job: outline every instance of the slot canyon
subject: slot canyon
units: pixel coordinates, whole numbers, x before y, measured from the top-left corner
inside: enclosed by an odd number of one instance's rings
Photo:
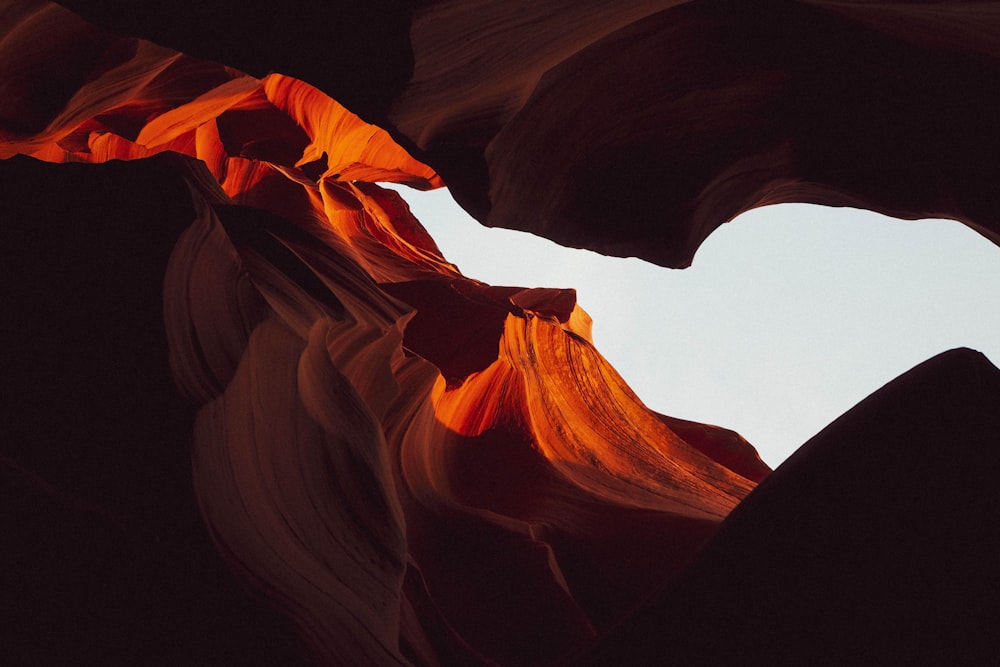
[[[682,269],[713,230],[747,210],[784,201],[857,207],[907,219],[947,217],[1000,244],[1000,2],[823,0],[545,0],[528,4],[485,0],[290,0],[266,5],[225,0],[187,0],[138,6],[124,0],[0,0],[0,250],[3,260],[3,434],[0,452],[4,622],[0,652],[12,665],[468,665],[991,664],[1000,658],[1000,370],[975,349],[943,350],[858,403],[772,471],[734,430],[651,411],[600,353],[573,289],[485,284],[458,271],[389,183],[422,190],[445,188],[482,225],[524,230],[565,245]]]

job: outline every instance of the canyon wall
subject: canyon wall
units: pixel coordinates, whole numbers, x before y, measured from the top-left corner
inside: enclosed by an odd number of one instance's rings
[[[567,244],[684,267],[711,231],[745,209],[782,200],[855,205],[907,217],[950,216],[998,241],[996,58],[999,14],[994,3],[761,3],[755,12],[729,2],[537,3],[516,11],[505,3],[287,3],[270,8],[184,2],[137,12],[113,1],[52,3],[8,1],[0,17],[0,198],[6,290],[4,496],[5,572],[16,618],[6,653],[21,663],[394,664],[724,664],[730,662],[973,658],[998,648],[989,628],[997,597],[997,460],[1000,372],[978,353],[952,350],[899,378],[830,426],[773,474],[738,433],[649,411],[595,348],[573,290],[486,285],[461,275],[386,181],[423,189],[445,186],[485,224],[525,228]]]

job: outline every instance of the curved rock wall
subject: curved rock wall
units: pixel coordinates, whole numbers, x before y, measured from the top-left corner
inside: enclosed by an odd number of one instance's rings
[[[754,13],[732,2],[539,3],[521,13],[493,2],[349,6],[299,1],[270,14],[214,2],[122,14],[116,2],[69,2],[101,28],[56,5],[25,0],[6,4],[0,27],[0,155],[4,176],[4,250],[15,319],[3,361],[16,395],[5,415],[15,434],[1,461],[15,502],[6,521],[20,540],[8,571],[17,573],[56,543],[112,553],[121,535],[143,544],[128,558],[83,557],[81,571],[53,562],[25,577],[35,606],[19,614],[18,659],[54,662],[107,655],[122,663],[163,660],[288,664],[303,660],[290,631],[320,664],[662,664],[787,658],[802,663],[827,654],[836,636],[862,636],[867,654],[887,658],[917,632],[931,653],[957,640],[970,650],[997,648],[983,624],[995,595],[995,492],[982,475],[995,466],[996,368],[969,352],[951,353],[902,378],[849,414],[773,475],[737,433],[650,412],[597,352],[572,290],[491,286],[461,276],[386,182],[449,188],[487,224],[521,225],[571,244],[683,266],[712,229],[747,207],[788,200],[860,205],[902,215],[952,215],[997,240],[996,160],[994,4],[761,3]],[[962,511],[974,496],[979,505],[940,542],[920,521]],[[230,643],[206,646],[184,605],[215,609],[207,628]],[[204,582],[220,558],[252,594]],[[871,615],[897,618],[902,631],[871,632]],[[904,591],[929,578],[935,594],[914,603]],[[892,576],[858,566],[910,558]],[[880,546],[878,536],[927,543],[922,550]],[[43,645],[36,623],[50,623],[61,640]],[[879,609],[851,615],[868,588]],[[789,565],[819,557],[847,569]],[[917,502],[939,468],[933,502]],[[331,10],[331,40],[313,39]],[[964,599],[975,612],[948,626]],[[90,604],[104,610],[73,631]],[[789,608],[803,631],[786,636]],[[200,60],[138,36],[218,60]],[[329,94],[386,128],[366,123]],[[92,579],[118,582],[95,594]],[[772,593],[793,606],[760,602]],[[71,535],[46,537],[46,524]]]

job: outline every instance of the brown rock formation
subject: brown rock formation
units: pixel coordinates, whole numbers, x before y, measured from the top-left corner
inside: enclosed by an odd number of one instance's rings
[[[4,264],[3,387],[0,480],[1,589],[7,616],[0,636],[5,662],[14,665],[102,664],[306,664],[285,620],[258,599],[248,596],[228,573],[205,530],[192,492],[190,442],[196,409],[180,395],[171,377],[163,319],[163,281],[173,243],[194,217],[184,165],[166,155],[151,160],[97,165],[53,165],[22,157],[0,161],[0,255]]]
[[[27,572],[15,656],[23,662],[88,660],[290,664],[302,658],[262,601],[281,612],[320,664],[535,664],[566,659],[610,664],[813,657],[840,632],[858,635],[871,615],[850,616],[859,591],[822,568],[792,567],[805,549],[822,548],[850,569],[903,557],[872,538],[883,534],[912,546],[926,533],[905,511],[868,511],[869,505],[916,500],[940,468],[949,478],[919,511],[939,526],[974,495],[983,499],[946,543],[968,541],[998,507],[986,475],[995,434],[996,369],[966,353],[951,353],[898,382],[847,416],[740,504],[768,471],[749,444],[733,432],[648,411],[595,349],[572,290],[491,287],[460,275],[384,180],[426,188],[447,184],[490,224],[530,218],[532,229],[566,242],[683,265],[709,231],[746,207],[788,199],[860,204],[898,214],[951,214],[997,240],[995,194],[997,131],[978,115],[1000,107],[992,92],[980,95],[974,108],[930,99],[918,114],[913,101],[946,85],[964,96],[996,67],[990,7],[762,3],[758,14],[723,3],[544,3],[519,14],[498,3],[344,6],[296,1],[269,15],[216,3],[187,4],[124,14],[115,2],[73,2],[98,28],[55,4],[8,2],[0,18],[0,144],[4,251],[12,312],[3,361],[11,389],[3,471],[12,500],[5,523],[19,540],[6,572]],[[946,571],[905,632],[921,632],[969,598],[982,610],[997,591],[988,574],[998,546],[990,537],[962,558],[942,542],[881,583],[874,613],[893,615],[912,606],[903,589]],[[934,436],[960,440],[975,467],[943,464]],[[781,640],[792,609],[803,624],[833,621],[828,632]],[[859,509],[819,482],[826,475],[858,481]],[[979,615],[969,614],[930,649],[980,634]],[[762,581],[799,606],[750,606],[760,591],[745,581]],[[83,545],[82,571],[38,559],[54,545],[65,554]],[[872,655],[891,656],[905,635],[868,632]],[[251,602],[220,571],[201,522],[225,563],[256,596]],[[763,547],[790,525],[796,530],[774,543],[787,569],[767,570]],[[842,114],[875,93],[877,123]],[[923,453],[898,476],[887,474],[907,443]],[[368,124],[326,94],[331,92],[393,133]],[[895,434],[913,410],[930,423]],[[913,146],[928,122],[948,130]],[[134,35],[224,62],[201,61]],[[687,567],[737,505],[726,529]],[[38,628],[50,625],[61,639],[46,644]],[[880,583],[874,568],[857,585]],[[213,620],[184,615],[195,605]],[[139,545],[117,552],[122,535]],[[435,167],[412,158],[392,136]]]
[[[1000,109],[1000,97],[995,84],[1000,67],[1000,14],[995,3],[665,2],[631,4],[627,13],[616,3],[565,3],[569,8],[538,5],[540,17],[502,11],[503,3],[433,3],[416,10],[411,32],[416,63],[408,85],[387,111],[387,121],[423,150],[467,209],[487,225],[524,229],[563,243],[677,267],[687,266],[701,242],[718,226],[754,206],[791,201],[869,208],[898,217],[948,217],[963,221],[995,242],[1000,241],[1000,204],[994,184],[1000,172],[1000,134],[992,120]],[[451,172],[457,154],[463,174],[478,164],[478,181]],[[464,40],[449,40],[461,24]]]
[[[126,0],[64,0],[63,4],[120,33],[140,36],[262,76],[274,70],[311,82],[369,120],[388,128],[400,142],[443,175],[456,199],[484,224],[528,230],[566,244],[613,254],[638,256],[668,266],[687,266],[700,243],[719,225],[754,206],[789,201],[862,207],[905,218],[944,217],[958,219],[997,243],[1000,202],[994,185],[1000,172],[1000,131],[992,121],[999,113],[1000,12],[995,2],[931,2],[663,0],[624,3],[607,0],[533,3],[516,11],[498,0],[348,3],[290,0],[280,13],[228,0],[183,0],[166,9],[140,13],[125,10]],[[291,48],[276,35],[300,35],[309,48]],[[324,38],[309,41],[320,25]]]

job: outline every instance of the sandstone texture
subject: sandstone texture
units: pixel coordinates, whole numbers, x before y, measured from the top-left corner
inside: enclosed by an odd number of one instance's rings
[[[11,617],[0,645],[15,664],[394,665],[972,663],[1000,654],[993,621],[1000,613],[999,371],[976,351],[947,351],[887,385],[820,433],[773,474],[736,432],[653,413],[593,346],[589,318],[570,289],[488,285],[461,275],[387,182],[425,190],[446,186],[481,223],[529,230],[560,242],[683,268],[710,232],[744,210],[784,200],[859,206],[903,217],[946,216],[1000,242],[1000,90],[1000,3],[728,2],[352,3],[294,0],[271,6],[185,0],[139,9],[126,2],[11,0],[0,6],[0,244],[4,267],[2,504],[4,588]]]

